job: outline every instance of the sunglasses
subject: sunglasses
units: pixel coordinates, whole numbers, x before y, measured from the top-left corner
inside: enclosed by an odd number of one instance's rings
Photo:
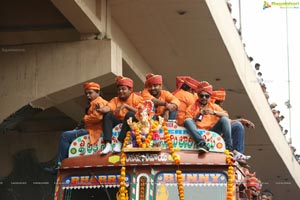
[[[205,98],[204,97],[207,99],[210,98],[210,95],[208,94],[201,94],[197,95],[201,98]]]

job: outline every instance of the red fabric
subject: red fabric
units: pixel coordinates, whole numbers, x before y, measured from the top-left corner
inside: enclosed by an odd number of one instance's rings
[[[225,101],[226,93],[226,92],[224,88],[220,88],[220,89],[213,91],[211,97],[213,99],[221,101]]]
[[[247,187],[255,187],[257,191],[258,190],[260,189],[260,185],[259,181],[256,177],[252,177],[248,179],[247,178],[247,183],[246,181]]]
[[[146,78],[145,86],[148,87],[149,84],[162,84],[162,76],[160,75],[148,74],[147,73]]]
[[[211,85],[206,81],[203,81],[199,82],[197,89],[197,93],[201,93],[199,92],[204,91],[210,94],[211,95],[213,91],[213,89],[212,85]]]
[[[185,80],[188,76],[177,76],[176,79],[176,88],[179,89],[180,89],[183,84],[184,84]]]
[[[186,77],[184,81],[185,85],[186,84],[191,88],[195,90],[196,90],[199,84],[199,82],[191,77]]]
[[[94,82],[88,82],[84,83],[84,90],[100,90],[100,85]]]
[[[127,77],[119,76],[117,76],[115,80],[116,85],[129,86],[127,87],[133,88],[133,80]]]

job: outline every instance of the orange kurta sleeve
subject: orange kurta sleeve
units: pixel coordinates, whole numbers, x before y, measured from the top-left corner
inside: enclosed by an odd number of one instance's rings
[[[161,91],[161,92],[164,97],[165,101],[165,102],[170,103],[177,105],[178,108],[180,104],[180,102],[173,94],[168,91],[164,90]]]
[[[197,98],[195,95],[187,91],[180,89],[173,95],[180,101],[180,104],[178,108],[177,119],[176,117],[177,123],[178,125],[183,126],[183,125],[185,118],[187,108],[195,102]]]
[[[131,94],[127,100],[125,101],[121,101],[118,97],[114,97],[108,104],[108,105],[111,109],[111,110],[119,120],[124,120],[125,115],[126,115],[129,110],[125,108],[122,109],[119,113],[115,114],[114,112],[116,109],[117,108],[124,104],[127,104],[132,107],[137,108],[139,104],[143,101],[143,98],[140,96],[134,93],[131,93]]]
[[[169,103],[173,103],[173,104],[177,105],[178,108],[180,104],[180,101],[171,93],[165,90],[162,90],[161,89],[159,98],[156,99],[158,99],[165,102]],[[142,96],[144,100],[151,100],[155,98],[155,97],[151,95],[147,88],[142,91]],[[165,109],[165,106],[158,106],[156,110],[156,114],[157,116],[162,115]]]
[[[144,100],[151,100],[155,98],[155,97],[151,95],[147,88],[146,88],[142,91],[141,96],[142,96]]]
[[[109,101],[107,105],[110,107],[111,111],[112,112],[116,111],[115,110],[118,106],[119,102],[118,97],[115,97],[113,98]]]
[[[180,104],[180,102],[174,95],[169,92],[165,90],[161,90],[161,96],[160,94],[159,100],[169,103],[173,103],[173,104],[177,105],[178,108]],[[165,106],[158,106],[157,111],[156,109],[156,114],[157,116],[161,116],[163,113],[165,109]]]
[[[90,107],[87,114],[84,116],[85,128],[89,133],[91,145],[98,141],[99,138],[102,132],[102,126],[103,114],[96,111],[94,108],[96,104],[100,105],[100,107],[106,106],[108,102],[102,98],[100,97],[95,98],[90,104]]]
[[[186,111],[185,118],[184,116],[185,120],[187,118],[192,118],[192,119],[196,117],[198,115],[200,108],[198,104],[200,103],[197,101],[196,100],[193,104],[189,105]]]

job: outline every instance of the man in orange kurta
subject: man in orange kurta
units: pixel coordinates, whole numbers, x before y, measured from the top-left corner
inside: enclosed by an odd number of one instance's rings
[[[106,143],[106,148],[100,153],[106,154],[112,151],[117,152],[121,152],[122,144],[123,143],[127,133],[130,129],[129,124],[128,126],[127,121],[132,116],[133,121],[137,121],[135,114],[137,110],[138,105],[143,101],[143,98],[133,92],[133,82],[130,78],[119,76],[116,79],[117,90],[118,96],[111,99],[106,107],[98,109],[98,112],[106,113],[104,117],[103,128],[104,136],[103,138]],[[121,123],[122,123],[121,131],[116,144],[113,149],[111,143],[112,137],[112,131],[113,127]]]
[[[162,76],[160,75],[148,74],[146,77],[145,88],[142,92],[142,97],[146,100],[150,100],[154,103],[155,111],[155,119],[159,116],[163,116],[166,121],[169,120],[176,120],[177,110],[180,104],[180,102],[174,95],[167,91],[162,89]]]
[[[198,81],[189,76],[177,76],[176,78],[176,82],[177,90],[174,91],[173,94],[180,102],[180,104],[178,108],[178,111],[176,120],[178,125],[183,126],[184,121],[185,119],[186,109],[196,101],[197,97],[194,93],[194,92],[197,88]]]
[[[210,98],[212,93],[212,87],[207,81],[201,81],[198,86],[197,91],[199,99],[195,101],[195,103],[189,106],[187,110],[185,118],[184,125],[189,132],[193,138],[197,147],[198,147],[200,151],[205,152],[209,150],[201,136],[198,132],[197,129],[211,130],[220,134],[224,134],[222,136],[224,139],[226,146],[226,148],[232,151],[232,147],[231,128],[230,121],[228,117],[228,113],[219,106],[213,103]]]
[[[73,140],[80,136],[84,135],[89,134],[91,145],[97,142],[102,132],[102,126],[103,114],[96,111],[96,107],[102,107],[106,106],[108,102],[99,96],[100,90],[100,85],[96,83],[92,82],[88,82],[84,84],[84,90],[89,103],[87,111],[83,118],[81,126],[73,130],[69,131],[63,132],[60,138],[59,148],[57,162],[56,166],[49,168],[45,168],[46,171],[55,174],[58,168],[61,164],[62,160],[68,157],[68,151],[69,147]]]
[[[255,124],[248,120],[243,118],[238,118],[240,119],[232,119],[230,120],[231,124],[231,128],[233,147],[234,151],[232,152],[236,155],[234,155],[234,159],[241,160],[239,159],[246,160],[250,158],[250,156],[246,156],[242,153],[244,153],[244,147],[245,127],[251,128],[255,128]],[[217,90],[213,91],[211,98],[216,105],[222,106],[223,102],[224,102],[226,97],[226,93],[225,89],[222,88]]]

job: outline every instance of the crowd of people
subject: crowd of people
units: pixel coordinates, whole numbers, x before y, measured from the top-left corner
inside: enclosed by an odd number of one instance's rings
[[[277,109],[277,103],[273,102],[268,104],[270,105],[270,108],[281,130],[283,135],[286,136],[288,132],[288,130],[283,127],[281,123],[285,118],[284,115],[281,114],[280,110]],[[267,90],[266,84],[262,76],[262,72],[261,74],[260,69],[261,65],[259,63],[255,63],[254,68],[254,70],[257,76],[257,80],[260,85],[263,92],[267,100],[269,101],[269,94]],[[300,155],[296,154],[296,148],[292,145],[291,140],[289,140],[287,141],[296,160],[300,163],[299,157]],[[286,105],[288,109],[291,108],[289,102],[285,102]],[[249,57],[250,64],[253,60],[253,57]]]
[[[209,147],[198,132],[198,129],[210,130],[222,134],[227,148],[232,154],[236,161],[244,162],[251,157],[244,155],[244,127],[254,128],[254,124],[250,121],[245,119],[230,119],[227,111],[222,108],[222,103],[225,99],[226,93],[224,89],[214,91],[212,85],[205,81],[198,81],[189,76],[180,76],[176,77],[176,83],[177,89],[172,92],[162,89],[162,85],[163,79],[161,75],[147,74],[144,90],[139,93],[133,92],[134,84],[131,78],[118,76],[115,82],[117,90],[117,96],[108,101],[104,99],[100,96],[100,86],[98,83],[90,82],[84,84],[84,91],[89,103],[82,121],[74,130],[64,132],[61,136],[59,146],[57,161],[55,167],[47,168],[48,171],[55,173],[60,166],[63,159],[68,156],[68,149],[73,140],[79,136],[89,134],[91,144],[96,143],[102,132],[105,147],[100,154],[107,154],[111,152],[121,152],[126,133],[131,129],[127,122],[130,117],[133,121],[137,122],[136,113],[140,104],[145,100],[152,101],[154,108],[154,114],[153,119],[157,119],[160,115],[165,121],[174,120],[180,125],[185,127],[194,140],[196,148],[201,152],[209,152]],[[122,126],[116,145],[112,145],[112,128],[121,122]]]
[[[161,75],[147,74],[144,88],[142,92],[138,93],[134,92],[134,82],[128,77],[117,76],[115,83],[117,90],[117,96],[108,101],[104,99],[100,96],[100,86],[98,83],[90,82],[84,84],[84,91],[89,103],[82,121],[79,126],[73,130],[62,133],[60,140],[57,160],[55,166],[45,170],[55,174],[60,166],[63,159],[67,158],[69,147],[73,140],[79,136],[89,134],[91,145],[97,142],[102,133],[105,144],[105,148],[99,153],[106,154],[113,152],[121,152],[125,137],[130,128],[127,121],[130,118],[137,123],[136,113],[142,101],[151,100],[154,106],[154,114],[153,119],[156,120],[160,116],[167,120],[175,120],[181,126],[185,127],[195,143],[195,147],[199,152],[204,153],[209,152],[209,147],[198,132],[198,129],[210,130],[221,134],[225,142],[226,147],[232,154],[234,159],[244,167],[245,173],[248,177],[246,184],[247,188],[252,188],[253,195],[262,200],[272,199],[273,195],[271,191],[267,190],[261,191],[261,184],[254,174],[250,173],[246,161],[252,157],[244,154],[244,142],[245,128],[255,128],[255,125],[249,120],[243,118],[237,119],[230,119],[227,111],[221,106],[225,100],[227,92],[223,89],[213,90],[213,86],[208,81],[199,81],[189,76],[176,76],[176,90],[172,92],[162,89],[163,79]],[[260,64],[256,63],[254,66],[258,81],[267,99],[269,99],[267,88],[260,71]],[[112,128],[121,122],[122,126],[116,145],[112,145]],[[284,118],[276,108],[276,103],[271,103],[270,107],[279,125]],[[287,130],[280,126],[284,134],[287,134]],[[227,1],[228,8],[231,9],[230,1]],[[249,56],[249,61],[252,62],[253,58]],[[299,155],[297,157],[299,161]]]
[[[252,56],[248,56],[249,61],[254,68],[254,71],[256,75],[257,79],[256,81],[260,84],[262,90],[268,102],[269,100],[269,94],[267,90],[266,82],[264,81],[262,72],[260,71],[261,65],[258,63],[252,64],[254,60]],[[273,102],[269,104],[272,112],[284,136],[288,134],[288,130],[284,128],[281,124],[285,117],[280,112],[280,110],[276,109],[277,105],[277,103]],[[292,144],[291,139],[287,141],[295,158],[300,165],[300,155],[296,153],[296,149]],[[259,195],[257,195],[258,199],[272,199],[273,195],[271,191],[267,191],[263,192]],[[237,21],[234,17],[233,20],[234,25],[235,23],[236,29],[241,39],[242,41],[242,31],[237,26]],[[230,2],[230,0],[226,0],[226,4],[231,14],[232,11],[232,5]],[[285,104],[288,109],[292,108],[288,100]],[[247,45],[243,44],[244,48]]]
[[[206,81],[199,81],[189,76],[176,76],[176,90],[172,92],[162,89],[163,79],[161,75],[147,74],[144,88],[142,92],[134,92],[134,82],[128,77],[117,76],[115,81],[117,93],[117,96],[108,101],[104,99],[100,96],[100,84],[93,82],[88,82],[83,85],[85,95],[89,103],[86,109],[86,112],[81,122],[74,130],[63,132],[60,138],[58,154],[57,160],[55,166],[44,169],[48,172],[55,174],[60,166],[63,159],[68,158],[68,150],[73,140],[80,136],[89,134],[91,144],[97,143],[102,133],[105,144],[105,148],[99,154],[107,154],[113,152],[121,152],[126,134],[130,129],[129,119],[134,122],[138,122],[137,113],[141,104],[146,101],[151,101],[153,105],[153,120],[157,120],[160,117],[166,121],[170,120],[175,121],[179,125],[185,127],[195,143],[195,148],[201,153],[209,152],[209,147],[206,142],[199,133],[197,129],[209,130],[219,133],[223,137],[226,147],[231,153],[235,161],[239,163],[247,177],[245,185],[248,188],[252,188],[253,195],[257,195],[263,199],[272,199],[264,197],[263,193],[258,193],[261,189],[261,184],[254,174],[249,172],[249,166],[246,161],[251,157],[244,154],[244,142],[245,128],[255,128],[255,125],[249,120],[243,118],[237,119],[230,119],[228,112],[221,106],[226,98],[226,91],[222,88],[214,91],[212,85]],[[112,128],[119,124],[123,124],[115,145],[112,145]]]

